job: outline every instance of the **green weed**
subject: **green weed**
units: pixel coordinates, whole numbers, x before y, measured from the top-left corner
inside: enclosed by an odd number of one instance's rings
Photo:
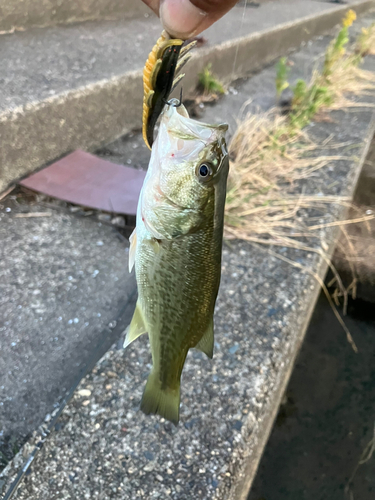
[[[333,70],[334,65],[344,56],[349,39],[349,27],[352,25],[356,18],[356,14],[353,10],[349,10],[342,22],[342,27],[336,38],[331,43],[326,51],[324,64],[322,73],[325,78],[329,78]]]
[[[216,94],[220,95],[226,93],[223,85],[212,72],[211,67],[213,66],[209,63],[198,76],[198,82],[199,88],[203,93],[207,95]]]
[[[289,83],[288,83],[287,79],[290,69],[287,65],[287,59],[286,57],[282,57],[279,61],[277,65],[276,72],[276,93],[278,100],[285,89],[289,87]]]
[[[310,85],[307,85],[304,80],[298,80],[293,90],[293,96],[290,117],[290,123],[293,128],[301,129],[307,125],[321,108],[325,106],[329,106],[333,100],[333,95],[328,85],[324,81],[318,80]]]
[[[289,124],[290,128],[289,133],[293,134],[307,125],[322,108],[330,106],[334,102],[335,98],[340,92],[342,84],[337,84],[338,76],[341,80],[345,73],[349,74],[360,63],[360,57],[356,54],[351,54],[345,57],[346,49],[349,39],[349,29],[356,17],[355,11],[349,10],[342,22],[342,26],[336,38],[331,42],[326,51],[324,58],[324,63],[321,72],[317,71],[313,74],[312,81],[308,83],[302,79],[298,80],[292,89],[293,95],[291,102],[289,117]],[[279,98],[283,90],[289,86],[287,79],[289,69],[287,66],[286,58],[281,58],[277,66],[276,73],[276,93]],[[366,50],[371,42],[372,32],[370,29],[362,33],[362,37],[358,42],[362,50]]]

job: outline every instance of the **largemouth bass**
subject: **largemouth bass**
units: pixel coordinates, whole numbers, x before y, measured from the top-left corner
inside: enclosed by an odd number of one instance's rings
[[[147,414],[157,414],[177,424],[179,420],[180,392],[180,378],[188,351],[192,348],[199,349],[212,359],[214,345],[213,322],[214,308],[220,281],[224,210],[229,162],[225,139],[226,125],[212,126],[190,119],[185,108],[175,100],[170,100],[163,113],[157,138],[153,145],[149,167],[139,199],[136,224],[136,228],[130,239],[129,268],[135,267],[138,290],[138,299],[135,311],[125,339],[125,347],[143,333],[148,332],[152,355],[153,366],[145,388],[140,409]]]

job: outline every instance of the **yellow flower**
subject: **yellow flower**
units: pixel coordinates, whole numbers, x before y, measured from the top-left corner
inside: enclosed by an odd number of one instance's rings
[[[344,18],[342,23],[343,27],[350,27],[356,19],[356,13],[352,10],[350,9]]]

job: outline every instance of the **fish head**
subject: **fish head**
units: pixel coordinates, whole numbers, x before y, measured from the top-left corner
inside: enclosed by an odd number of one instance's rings
[[[178,106],[168,105],[163,115],[155,149],[159,168],[159,188],[175,205],[192,209],[199,209],[206,204],[209,196],[219,179],[224,158],[228,155],[224,138],[228,127],[226,124],[215,126],[205,124],[189,118],[187,111],[182,105]]]
[[[173,226],[172,234],[184,234],[194,229],[207,214],[207,210],[213,212],[215,207],[215,190],[220,183],[226,184],[229,166],[225,137],[228,126],[224,124],[215,126],[202,123],[189,118],[187,111],[182,105],[175,106],[172,100],[163,113],[157,138],[153,145],[151,159],[142,197],[142,214],[146,225],[159,238],[166,235]]]

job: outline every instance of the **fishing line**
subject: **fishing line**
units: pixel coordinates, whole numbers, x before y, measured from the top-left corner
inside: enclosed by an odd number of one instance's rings
[[[244,20],[247,6],[248,0],[245,0],[244,6],[243,8],[240,26],[239,33],[239,38],[241,37],[243,28]],[[232,82],[235,78],[235,69],[238,57],[239,47],[240,44],[238,42],[236,45],[236,49],[234,61],[232,71]]]

